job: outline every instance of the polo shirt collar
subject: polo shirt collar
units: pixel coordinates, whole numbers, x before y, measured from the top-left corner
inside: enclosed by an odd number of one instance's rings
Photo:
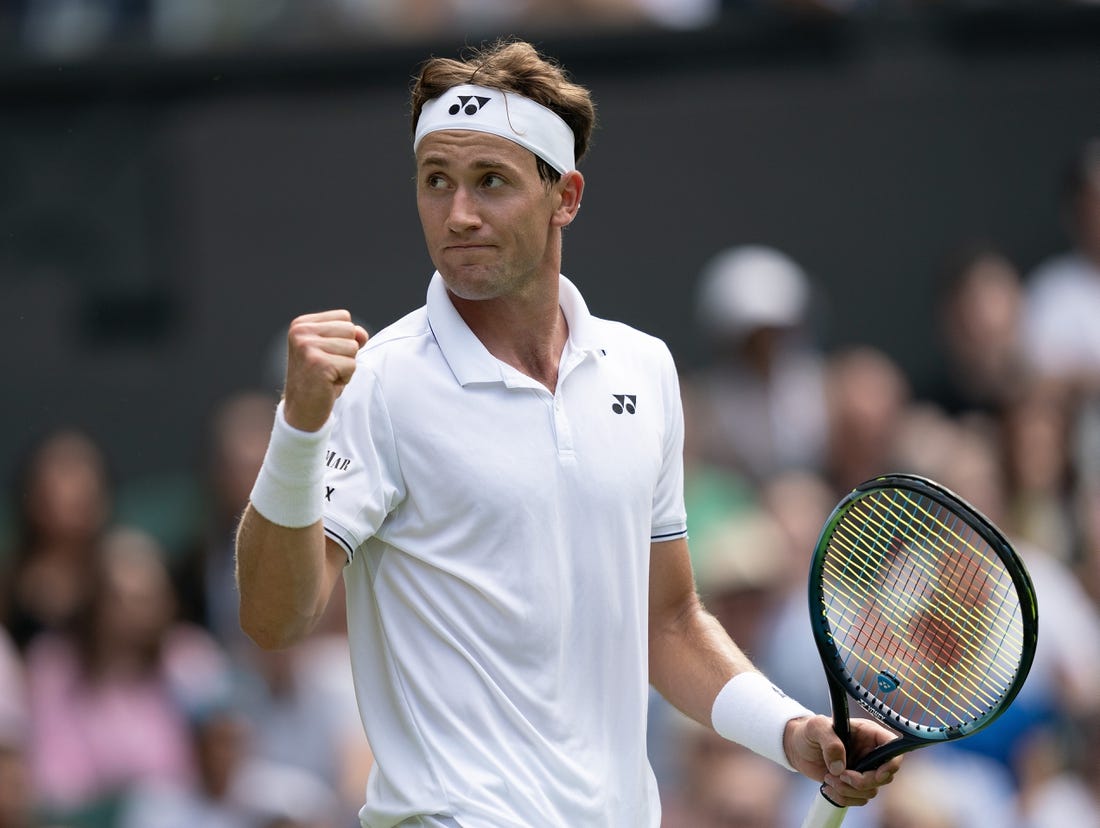
[[[469,328],[451,302],[441,275],[436,271],[432,278],[427,291],[427,317],[434,337],[453,374],[462,386],[476,383],[508,383],[504,365],[491,354]],[[584,354],[601,351],[596,338],[597,328],[580,292],[566,277],[559,275],[559,302],[569,327],[569,341],[565,349]]]

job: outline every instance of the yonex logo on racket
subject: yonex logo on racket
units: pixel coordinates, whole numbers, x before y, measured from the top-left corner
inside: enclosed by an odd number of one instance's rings
[[[616,414],[623,414],[624,412],[632,415],[636,413],[637,395],[617,394],[612,394],[615,401],[612,405],[612,411]]]
[[[448,110],[449,115],[458,115],[460,112],[471,116],[477,114],[491,99],[487,97],[468,95],[458,95],[459,102],[452,105]]]
[[[880,691],[884,693],[890,693],[898,689],[900,683],[897,678],[886,672],[880,672],[877,677],[877,684]]]

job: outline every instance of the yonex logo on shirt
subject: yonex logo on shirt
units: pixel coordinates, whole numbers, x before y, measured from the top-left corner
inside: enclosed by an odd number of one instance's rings
[[[623,414],[625,412],[632,415],[636,412],[636,405],[637,395],[616,394],[612,394],[615,401],[612,405],[612,411],[616,414]]]
[[[448,110],[449,115],[456,115],[462,112],[467,115],[476,115],[491,99],[487,97],[467,95],[458,95],[459,102],[452,105]]]

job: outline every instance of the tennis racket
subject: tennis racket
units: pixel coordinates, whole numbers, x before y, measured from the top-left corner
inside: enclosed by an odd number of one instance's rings
[[[1037,637],[1037,607],[1032,583],[1021,561],[999,529],[961,498],[935,482],[913,475],[892,474],[861,483],[840,502],[827,520],[814,553],[809,580],[809,605],[814,636],[829,684],[835,732],[850,747],[849,696],[871,715],[900,735],[848,766],[866,772],[897,755],[932,744],[964,738],[991,724],[1007,707],[1021,688],[1032,663]],[[835,805],[821,793],[810,810],[802,828],[834,828],[842,823],[847,809]]]

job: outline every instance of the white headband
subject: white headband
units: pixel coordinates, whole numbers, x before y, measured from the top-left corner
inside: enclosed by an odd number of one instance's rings
[[[469,84],[454,87],[423,105],[416,128],[413,147],[414,153],[425,135],[442,130],[468,130],[484,132],[505,138],[526,148],[562,174],[575,169],[574,147],[575,138],[569,126],[553,111],[526,97],[498,89]]]

